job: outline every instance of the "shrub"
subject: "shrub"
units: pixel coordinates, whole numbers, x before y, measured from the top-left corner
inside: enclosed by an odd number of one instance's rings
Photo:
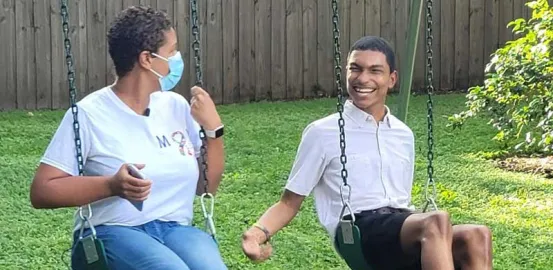
[[[450,123],[454,128],[462,126],[468,118],[481,114],[491,119],[489,123],[498,131],[493,139],[504,143],[510,152],[541,153],[550,153],[553,149],[553,61],[551,55],[553,36],[553,10],[549,6],[546,0],[536,0],[526,4],[532,11],[532,16],[528,21],[520,18],[509,23],[507,27],[512,27],[514,33],[519,37],[515,40],[507,42],[505,46],[495,51],[485,69],[486,77],[483,86],[476,86],[469,88],[466,105],[467,110],[449,117]]]

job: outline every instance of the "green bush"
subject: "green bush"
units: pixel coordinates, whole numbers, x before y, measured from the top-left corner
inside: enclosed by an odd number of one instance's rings
[[[470,87],[466,104],[467,110],[449,117],[451,127],[461,127],[466,120],[479,114],[491,118],[490,123],[498,131],[493,139],[503,143],[509,152],[540,153],[551,153],[553,149],[553,63],[551,55],[553,36],[553,9],[548,6],[547,0],[536,0],[526,4],[532,11],[532,17],[527,21],[521,18],[512,21],[508,25],[519,38],[511,41],[491,55],[491,59],[485,68],[486,78],[483,86]]]

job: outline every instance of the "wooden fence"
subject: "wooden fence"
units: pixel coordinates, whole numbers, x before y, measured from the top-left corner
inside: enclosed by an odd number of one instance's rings
[[[202,56],[205,85],[217,104],[224,104],[260,100],[295,99],[329,95],[334,93],[332,12],[330,0],[198,0]],[[59,0],[3,0],[0,9],[0,58],[3,63],[0,67],[0,109],[67,108],[69,99],[63,44]],[[529,9],[523,5],[527,0],[434,0],[433,20],[435,87],[440,90],[463,89],[482,82],[484,67],[493,51],[514,36],[506,26],[513,18],[528,17]],[[190,35],[189,0],[69,0],[71,36],[76,66],[79,98],[112,82],[114,78],[105,36],[110,23],[119,11],[130,5],[145,4],[166,11],[173,20],[179,35],[179,46],[187,65],[186,73],[176,91],[188,97],[189,88],[194,80],[194,74]],[[398,67],[402,61],[410,4],[409,0],[342,0],[339,7],[341,21],[340,29],[343,64],[349,46],[362,35],[381,35],[392,43],[398,55]],[[419,88],[423,85],[425,64],[424,37],[425,24],[423,19],[416,58],[413,88]]]

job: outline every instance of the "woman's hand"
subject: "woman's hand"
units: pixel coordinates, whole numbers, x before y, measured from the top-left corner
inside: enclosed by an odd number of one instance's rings
[[[213,130],[221,125],[221,120],[215,105],[213,101],[207,92],[200,87],[196,86],[191,88],[191,95],[192,95],[190,104],[192,117],[203,127],[208,130]]]
[[[150,193],[152,181],[148,179],[141,179],[134,176],[129,173],[129,168],[127,164],[123,164],[120,168],[118,172],[108,180],[109,186],[111,191],[114,196],[119,196],[126,199],[136,201],[142,201],[146,200]],[[140,169],[144,168],[145,164],[134,164],[136,168],[140,170]]]

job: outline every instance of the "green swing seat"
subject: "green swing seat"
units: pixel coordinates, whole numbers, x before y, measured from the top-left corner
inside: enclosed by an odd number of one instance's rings
[[[84,270],[109,270],[108,266],[107,257],[102,240],[92,236],[84,238],[79,241],[76,247],[75,252],[77,254],[83,254],[85,259],[86,259],[86,263],[83,267]]]
[[[340,222],[336,230],[335,241],[335,247],[338,253],[346,263],[352,270],[372,270],[373,268],[367,263],[365,259],[362,251],[361,234],[359,229],[357,225],[352,222],[348,220],[340,221]]]
[[[342,196],[343,202],[342,210],[340,214],[340,219],[337,227],[335,233],[334,245],[337,252],[346,263],[351,270],[371,270],[373,269],[365,259],[362,248],[361,233],[359,228],[355,223],[356,218],[349,203],[349,199],[344,202],[343,192],[343,188],[348,186],[346,182],[340,192]],[[350,214],[350,218],[344,218],[344,214],[347,208]]]

